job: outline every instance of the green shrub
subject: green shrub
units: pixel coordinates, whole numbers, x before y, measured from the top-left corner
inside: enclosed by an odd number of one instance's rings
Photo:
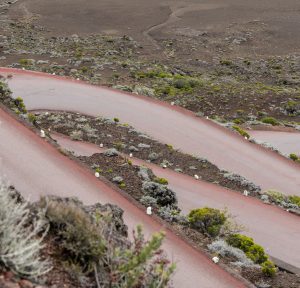
[[[95,225],[94,225],[89,217],[82,209],[71,203],[66,203],[53,201],[49,200],[43,204],[47,209],[46,212],[46,216],[50,223],[50,231],[57,237],[66,260],[71,263],[77,264],[81,266],[83,271],[90,271],[90,270],[103,254],[105,250],[105,243]]]
[[[27,110],[23,100],[21,97],[17,97],[14,101],[16,106],[20,112],[25,114],[26,112],[27,114]]]
[[[29,122],[33,123],[34,124],[35,124],[37,119],[35,115],[31,113],[28,113],[27,115]]]
[[[170,150],[174,150],[173,145],[169,144],[166,144],[167,148]]]
[[[277,271],[277,269],[272,261],[267,260],[266,262],[265,260],[265,262],[261,264],[263,274],[269,277],[271,277],[275,276],[275,275]]]
[[[113,119],[115,123],[119,123],[120,122],[119,118],[114,117],[116,118]]]
[[[156,177],[153,179],[153,181],[163,185],[168,185],[168,180],[164,178]]]
[[[232,66],[233,64],[233,62],[229,60],[223,59],[224,60],[220,60],[220,64],[223,66]]]
[[[244,130],[240,127],[236,125],[232,126],[232,128],[236,131],[242,136],[247,138],[248,140],[250,137],[250,135]]]
[[[137,226],[137,232],[133,236],[133,243],[128,249],[121,249],[115,248],[111,249],[110,253],[106,253],[106,258],[99,261],[99,270],[102,274],[96,274],[98,277],[97,281],[100,287],[158,287],[165,288],[170,287],[168,284],[175,269],[175,264],[170,264],[169,260],[164,255],[161,247],[164,237],[164,233],[155,233],[148,242],[145,241],[141,226]],[[103,275],[103,270],[108,270],[107,275]],[[105,282],[108,280],[109,283]]]
[[[278,203],[279,203],[285,200],[285,196],[280,192],[273,190],[268,190],[266,193],[272,200]]]
[[[292,153],[289,155],[289,158],[293,160],[293,161],[297,161],[299,158],[296,154]]]
[[[20,65],[23,66],[28,66],[33,64],[32,60],[30,59],[20,59],[19,62]]]
[[[247,236],[239,234],[232,234],[234,235],[229,235],[226,240],[227,243],[233,247],[241,249],[245,253],[247,257],[257,264],[261,264],[268,260],[268,258],[264,251],[263,247],[255,243],[254,243],[253,239]]]
[[[102,173],[104,171],[98,167],[95,169],[96,174],[97,173]]]
[[[237,125],[245,123],[244,122],[244,120],[237,118],[239,119],[235,119],[234,118],[233,123],[237,124]]]
[[[296,205],[300,207],[300,197],[295,195],[291,195],[293,196],[289,196],[288,199],[291,203]]]
[[[205,208],[202,208],[191,210],[188,216],[188,220],[192,227],[199,230],[203,233],[207,233],[211,236],[213,237],[218,236],[222,227],[225,223],[227,219],[225,213],[217,209],[207,207],[203,207]]]
[[[264,117],[261,121],[266,124],[271,124],[273,126],[279,125],[280,124],[275,118],[271,117]]]
[[[121,189],[126,188],[126,184],[123,182],[119,184],[119,186]]]

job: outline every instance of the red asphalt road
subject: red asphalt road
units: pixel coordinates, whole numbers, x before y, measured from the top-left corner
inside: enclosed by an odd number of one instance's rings
[[[90,85],[77,81],[36,72],[32,72],[6,68],[0,68],[0,74],[5,75],[12,74],[13,78],[9,80],[9,85],[15,97],[19,96],[23,98],[28,109],[32,110],[41,109],[74,111],[94,116],[116,117],[164,143],[170,143],[176,148],[188,153],[205,157],[221,168],[238,173],[243,176],[261,186],[263,190],[270,189],[275,189],[287,194],[300,195],[300,169],[299,165],[259,146],[250,143],[239,136],[208,120],[196,117],[193,113],[179,107],[175,107],[165,103],[145,97],[130,94]]]
[[[177,173],[169,169],[164,169],[154,164],[149,163],[139,159],[132,158],[134,164],[148,166],[158,176],[168,179],[169,187],[175,191],[179,201],[179,206],[186,213],[192,209],[207,206],[219,209],[227,208],[232,215],[236,217],[235,221],[246,228],[246,234],[254,238],[256,242],[262,245],[270,255],[286,262],[300,268],[300,221],[299,216],[293,215],[274,206],[268,206],[260,201],[250,197],[246,197],[237,192],[231,191],[227,189],[207,182],[196,180],[189,176]],[[89,156],[95,153],[101,153],[104,149],[90,143],[73,141],[66,137],[53,133],[52,137],[57,140],[61,146],[70,151],[74,151],[76,155],[80,155]]]
[[[278,149],[281,152],[288,155],[291,153],[294,153],[300,156],[300,132],[290,132],[274,131],[252,130],[247,130],[251,137],[257,140],[263,141],[269,143],[274,147]]]
[[[124,219],[130,231],[139,224],[142,224],[146,235],[149,235],[157,231],[166,230],[166,238],[164,244],[164,248],[170,258],[177,263],[177,271],[174,278],[175,287],[208,287],[206,288],[219,287],[229,288],[236,287],[246,287],[214,263],[203,254],[180,239],[172,232],[164,228],[163,226],[134,205],[120,194],[107,185],[95,178],[91,173],[60,153],[52,146],[0,109],[0,170],[1,174],[5,174],[10,182],[14,184],[19,191],[25,196],[30,197],[30,200],[36,200],[43,195],[56,195],[64,197],[72,196],[77,197],[86,203],[95,203],[95,202],[115,204],[125,210]]]

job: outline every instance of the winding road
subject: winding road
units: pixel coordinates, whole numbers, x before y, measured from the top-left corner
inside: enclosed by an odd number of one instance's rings
[[[259,146],[250,143],[239,136],[223,128],[208,120],[195,117],[192,112],[149,98],[125,93],[101,87],[93,86],[78,81],[40,73],[4,68],[0,68],[0,75],[13,75],[8,81],[14,97],[22,96],[29,110],[45,109],[73,111],[93,116],[116,117],[164,143],[169,143],[185,152],[205,157],[220,167],[240,174],[267,189],[276,189],[288,194],[300,195],[300,170],[299,165]],[[58,153],[54,153],[54,149],[41,144],[41,139],[22,135],[30,132],[20,132],[21,128],[7,120],[5,126],[12,126],[3,131],[3,122],[0,130],[2,166],[13,183],[27,194],[39,195],[43,194],[74,195],[86,201],[112,202],[125,209],[125,221],[133,228],[138,221],[143,223],[148,233],[161,229],[158,223],[154,224],[137,208],[100,181],[96,181],[94,177]],[[233,191],[201,181],[197,181],[186,175],[181,175],[169,170],[164,170],[154,165],[152,169],[156,174],[169,180],[170,186],[177,193],[180,204],[184,211],[197,207],[206,205],[218,208],[227,207],[237,218],[239,223],[243,224],[249,229],[248,234],[254,237],[257,242],[265,246],[269,254],[300,269],[300,246],[297,240],[300,236],[299,218],[275,207],[266,205],[255,199],[245,197]],[[189,272],[188,278],[198,278],[211,285],[213,276],[203,279],[203,271],[197,276],[195,265],[189,266],[187,252],[190,248],[184,248],[176,243],[169,239],[176,236],[170,232],[165,245],[168,252],[180,261],[176,283],[181,283],[184,273]],[[240,286],[213,286],[201,286],[204,287],[238,287]],[[5,114],[2,115],[0,120],[5,123]],[[94,185],[102,187],[99,192]],[[50,154],[43,149],[53,150]],[[199,259],[192,256],[193,261]],[[210,266],[207,270],[215,270]],[[191,287],[185,283],[184,287]],[[200,265],[199,269],[205,268]],[[194,249],[190,254],[195,253]]]
[[[116,204],[124,210],[124,219],[130,231],[138,224],[142,224],[146,235],[162,230],[166,231],[166,239],[163,247],[170,258],[177,263],[177,271],[174,278],[174,283],[176,287],[195,287],[196,282],[198,287],[209,288],[215,287],[226,288],[232,288],[247,287],[239,281],[216,265],[202,253],[192,247],[154,219],[146,215],[145,211],[141,210],[128,200],[109,186],[95,178],[90,172],[60,153],[56,149],[13,118],[0,108],[0,173],[6,175],[10,182],[14,184],[19,191],[25,196],[30,197],[30,200],[36,200],[43,195],[56,195],[64,197],[72,196],[77,197],[88,204],[98,202]]]
[[[252,144],[230,131],[208,120],[197,117],[191,112],[179,107],[175,107],[163,102],[145,97],[126,93],[105,88],[86,84],[82,82],[37,72],[25,71],[7,68],[0,68],[0,74],[7,76],[11,73],[12,77],[9,81],[9,86],[13,92],[13,96],[23,98],[29,110],[45,109],[74,111],[93,116],[117,117],[139,130],[144,132],[163,143],[169,143],[185,152],[207,158],[219,167],[239,174],[261,186],[263,190],[275,189],[287,194],[294,194],[300,196],[300,165],[293,162],[275,153],[257,145]]]
[[[204,181],[198,180],[186,175],[177,173],[170,169],[164,169],[154,164],[149,163],[139,159],[131,158],[135,165],[142,165],[151,169],[158,176],[168,179],[169,187],[175,191],[178,198],[179,205],[183,212],[187,213],[192,209],[205,206],[221,209],[226,207],[235,218],[236,222],[243,225],[246,229],[245,233],[253,238],[266,249],[267,253],[273,257],[279,259],[296,267],[295,272],[300,272],[300,247],[299,243],[300,235],[300,217],[289,213],[274,206],[269,206],[254,198],[244,196],[239,193]],[[70,151],[75,152],[75,155],[89,156],[95,153],[102,153],[104,149],[102,149],[96,145],[84,142],[72,141],[68,137],[53,133],[52,137],[57,140],[59,145]]]

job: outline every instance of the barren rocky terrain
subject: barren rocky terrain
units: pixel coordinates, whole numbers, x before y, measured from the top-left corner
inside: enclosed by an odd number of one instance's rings
[[[286,248],[281,251],[285,261],[272,256],[269,250],[278,256],[278,241],[299,235],[295,222],[299,220],[300,198],[286,191],[262,190],[260,186],[235,173],[217,168],[215,155],[207,154],[209,159],[188,154],[163,141],[152,138],[116,117],[110,119],[73,109],[62,111],[50,111],[47,106],[28,111],[22,98],[9,92],[6,83],[13,85],[16,74],[3,71],[4,79],[0,79],[0,114],[3,124],[1,133],[7,136],[0,152],[0,163],[14,180],[20,191],[38,197],[45,194],[50,206],[44,206],[43,199],[33,205],[28,203],[30,219],[24,228],[22,220],[13,220],[23,229],[35,229],[35,214],[42,209],[50,232],[41,238],[45,244],[36,254],[52,261],[52,271],[41,278],[30,277],[11,263],[6,262],[2,242],[4,233],[0,234],[0,286],[21,288],[40,287],[124,287],[180,287],[188,274],[188,287],[192,287],[193,277],[205,285],[217,287],[298,288],[300,284],[298,258],[290,250],[298,251],[293,237],[288,253]],[[217,131],[223,131],[228,140],[243,141],[245,149],[241,159],[247,159],[248,145],[260,144],[291,159],[286,159],[260,147],[256,151],[271,161],[260,165],[278,164],[278,170],[268,167],[276,174],[291,180],[294,193],[298,192],[296,175],[300,161],[299,139],[300,135],[300,2],[296,0],[138,0],[0,0],[0,67],[6,67],[45,72],[54,75],[63,76],[136,94],[139,101],[144,96],[171,103],[155,102],[159,106],[174,112],[177,108],[196,125],[199,116],[220,124],[206,122]],[[250,232],[264,240],[274,234],[274,242],[263,248],[250,238],[246,227],[239,225],[239,217],[243,220],[254,203],[260,214],[271,219],[262,219],[262,223],[272,223],[271,214],[278,220],[276,233],[270,228],[266,234],[259,223],[253,225],[258,216],[245,220],[251,227]],[[187,215],[181,204],[192,203],[191,196],[198,205],[213,199],[222,190],[219,202],[226,201],[238,212],[236,218],[226,209],[220,210],[215,207],[193,207]],[[141,218],[147,235],[162,229],[166,231],[166,244],[162,244],[163,234],[154,234],[152,240],[145,240],[134,234],[127,239],[127,224],[131,229]],[[101,153],[75,156],[54,140],[55,135],[66,139],[74,147],[82,145],[82,149],[102,148]],[[9,202],[13,206],[25,201],[13,187],[8,187],[0,183],[0,200]],[[165,171],[174,178],[182,177],[182,185],[174,185],[152,171]],[[92,201],[95,206],[88,206],[73,198],[48,197],[49,193],[61,196],[76,195],[83,201]],[[174,254],[179,263],[173,280],[174,267],[168,257]],[[80,81],[70,81],[63,91],[75,89],[74,83],[87,86]],[[292,229],[296,235],[275,235]],[[36,96],[44,90],[51,96],[51,89],[46,84]],[[229,145],[220,155],[237,150]],[[271,183],[280,183],[280,179],[267,179],[268,189]],[[6,209],[0,209],[0,225],[7,217],[2,217]],[[47,183],[43,182],[42,170],[48,173]],[[283,167],[291,167],[292,175],[283,171]],[[210,196],[205,196],[207,186],[213,190]],[[113,96],[116,91],[107,89],[107,96]],[[21,149],[16,138],[26,142]],[[240,203],[245,204],[245,214],[241,213]],[[95,103],[101,104],[95,89]],[[103,205],[106,201],[120,206]],[[29,108],[36,100],[30,97]],[[15,146],[16,155],[3,151],[13,151]],[[252,181],[260,172],[254,171]],[[226,127],[243,137],[225,130]],[[35,271],[34,262],[28,269]],[[205,190],[194,193],[197,187]],[[33,238],[40,238],[41,230]],[[121,98],[114,103],[123,104]],[[75,234],[74,225],[80,229]],[[198,131],[190,127],[190,133]]]

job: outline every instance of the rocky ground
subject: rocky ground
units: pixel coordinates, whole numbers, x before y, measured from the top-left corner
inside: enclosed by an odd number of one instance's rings
[[[232,25],[226,31],[226,37],[207,32],[191,34],[192,28],[177,28],[171,33],[157,33],[155,40],[159,47],[153,47],[139,37],[133,38],[136,34],[129,30],[125,36],[105,33],[100,34],[92,33],[67,34],[59,33],[44,22],[42,16],[37,13],[31,13],[25,17],[13,17],[7,12],[2,18],[3,25],[0,29],[0,65],[41,71],[79,78],[95,84],[107,85],[123,90],[154,97],[180,105],[197,113],[222,121],[230,120],[240,124],[248,120],[263,120],[267,117],[274,117],[277,122],[298,124],[300,120],[299,108],[300,56],[296,53],[270,53],[271,56],[242,52],[245,47],[252,47],[257,37],[266,32],[264,26],[259,21],[249,24],[248,31],[241,34],[236,33],[236,26]],[[205,51],[210,51],[209,58],[202,50],[205,45]],[[19,6],[27,1],[21,1]]]
[[[267,1],[251,1],[251,8],[244,3],[237,5],[236,0],[200,4],[192,0],[180,1],[142,1],[138,8],[132,0],[123,6],[119,0],[105,1],[91,1],[91,10],[84,10],[80,0],[66,1],[56,1],[55,5],[51,2],[29,0],[14,1],[0,0],[0,66],[5,66],[47,72],[84,80],[96,85],[106,85],[114,88],[164,100],[191,110],[201,116],[208,116],[219,122],[231,122],[236,125],[267,124],[273,126],[283,125],[300,128],[300,51],[296,50],[298,38],[296,28],[299,20],[295,13],[298,2],[287,0],[282,8],[280,1],[271,10]],[[51,113],[27,117],[39,125],[70,136],[75,140],[84,140],[109,147],[159,165],[164,165],[179,172],[193,176],[197,174],[203,179],[239,191],[246,189],[256,191],[260,188],[235,175],[222,171],[204,159],[198,159],[174,150],[171,145],[163,145],[125,125],[120,124],[118,119],[110,120],[65,113]],[[211,239],[186,225],[186,219],[176,207],[176,194],[167,188],[167,183],[147,170],[131,165],[130,160],[120,156],[111,157],[97,153],[91,157],[79,157],[83,162],[146,206],[159,204],[153,211],[170,222],[177,231],[208,252],[207,244],[211,243]],[[48,237],[45,253],[57,263],[46,285],[54,287],[90,287],[90,278],[78,273],[74,267],[65,267],[55,237]],[[299,287],[299,276],[280,271],[272,278],[263,276],[260,269],[239,266],[231,262],[238,262],[230,257],[222,257],[221,261],[259,287]],[[14,288],[39,286],[13,276],[9,271],[1,271],[0,286]],[[273,203],[287,209],[295,209],[289,199],[275,193],[260,195],[265,202]],[[26,114],[26,109],[20,101],[6,104],[19,114]],[[126,237],[123,222],[119,219],[120,237]],[[137,15],[128,20],[128,9]],[[162,191],[170,197],[160,198]],[[144,17],[144,11],[149,11],[149,17]],[[99,17],[104,10],[108,14]],[[0,86],[1,97],[4,88]],[[59,5],[69,5],[70,9]]]
[[[243,193],[246,189],[251,197],[255,197],[269,204],[277,205],[284,209],[294,213],[300,216],[300,203],[297,197],[286,197],[279,192],[271,191],[261,191],[260,187],[249,181],[243,177],[220,169],[205,159],[194,157],[176,150],[170,145],[164,145],[152,139],[146,135],[125,124],[120,123],[118,119],[106,119],[99,117],[95,118],[77,113],[57,112],[37,112],[32,115],[34,123],[38,128],[63,134],[75,141],[84,141],[112,149],[116,149],[117,153],[122,153],[128,156],[119,161],[119,167],[126,170],[126,164],[130,159],[130,155],[175,171],[179,173],[183,173]],[[107,173],[113,167],[109,167],[114,161],[106,159],[103,155],[98,154],[91,157],[83,157],[80,159],[95,167],[99,167],[106,177],[111,181],[116,174],[111,172]],[[136,190],[133,186],[140,187],[136,193],[139,194],[141,185],[131,185],[124,190],[131,194]],[[98,164],[92,162],[94,158],[98,160]],[[132,182],[134,178],[129,177],[127,181]]]

